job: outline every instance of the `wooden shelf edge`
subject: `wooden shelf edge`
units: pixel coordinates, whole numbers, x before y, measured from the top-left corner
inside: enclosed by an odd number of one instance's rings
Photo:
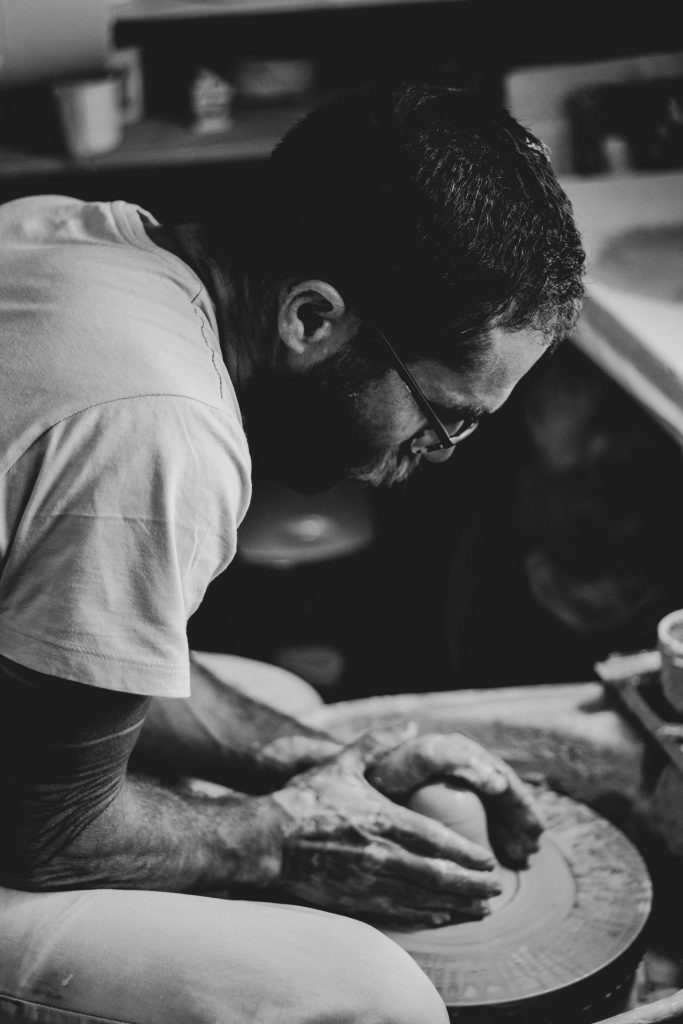
[[[245,16],[287,13],[299,13],[411,5],[462,2],[462,0],[130,0],[124,3],[114,3],[112,7],[112,18],[117,23],[163,20],[172,20],[229,16]]]
[[[196,134],[179,122],[150,118],[126,129],[123,144],[117,149],[93,158],[76,161],[57,154],[33,155],[0,144],[0,180],[29,176],[181,166],[264,159],[287,130],[313,106],[315,101],[304,102],[283,106],[243,109],[236,112],[233,126],[229,131],[208,135]]]

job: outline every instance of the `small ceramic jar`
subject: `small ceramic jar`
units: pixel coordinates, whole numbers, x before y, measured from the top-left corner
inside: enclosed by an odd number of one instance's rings
[[[683,715],[683,608],[671,612],[661,619],[658,625],[658,645],[662,660],[661,671],[661,682],[663,691],[669,703],[679,714]]]

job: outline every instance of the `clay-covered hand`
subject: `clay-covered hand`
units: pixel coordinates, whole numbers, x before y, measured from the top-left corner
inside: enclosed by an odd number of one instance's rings
[[[381,792],[393,799],[405,799],[418,788],[430,782],[452,779],[464,782],[476,792],[486,808],[490,841],[494,852],[501,863],[511,867],[525,867],[529,855],[538,849],[538,842],[543,826],[529,789],[506,762],[473,740],[460,733],[415,735],[378,758],[368,771],[367,778]]]
[[[299,899],[320,907],[396,923],[420,925],[441,925],[459,916],[480,917],[488,912],[487,898],[500,892],[500,884],[494,871],[495,863],[489,852],[442,825],[389,800],[365,779],[366,769],[405,738],[405,728],[365,734],[320,765],[294,777],[284,788],[267,797],[279,805],[284,836],[278,886]]]
[[[317,733],[311,730],[281,736],[256,749],[253,755],[253,760],[261,770],[268,772],[272,777],[280,780],[280,785],[296,774],[326,761],[332,756],[342,750],[343,744],[322,733]]]

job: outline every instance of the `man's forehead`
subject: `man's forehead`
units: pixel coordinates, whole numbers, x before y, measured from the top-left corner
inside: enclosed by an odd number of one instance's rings
[[[438,361],[425,361],[422,365],[428,385],[429,397],[438,412],[449,419],[478,418],[493,413],[503,404],[519,381],[532,367],[548,348],[548,340],[542,332],[530,330],[511,332],[494,329],[475,369],[464,371],[455,371]]]

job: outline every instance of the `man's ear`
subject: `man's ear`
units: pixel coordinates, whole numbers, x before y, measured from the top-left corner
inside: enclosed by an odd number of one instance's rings
[[[278,318],[278,330],[280,338],[290,351],[298,355],[309,354],[317,359],[332,351],[346,333],[349,317],[349,311],[339,291],[327,282],[319,280],[304,280],[285,285],[281,291]]]

